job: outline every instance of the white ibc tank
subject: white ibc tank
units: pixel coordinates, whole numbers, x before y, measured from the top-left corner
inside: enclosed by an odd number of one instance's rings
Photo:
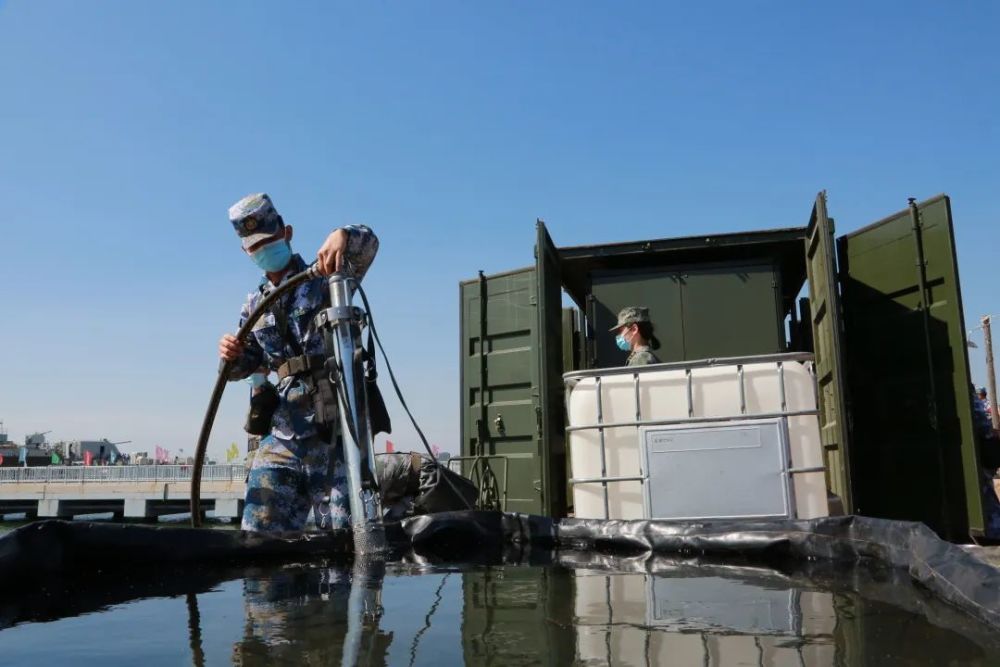
[[[574,513],[579,518],[605,518],[604,485],[593,478],[643,478],[630,481],[607,482],[607,519],[671,518],[678,519],[772,516],[807,519],[828,515],[824,465],[818,424],[815,383],[808,355],[798,354],[569,373],[565,377]],[[753,504],[770,493],[780,509],[762,511]],[[601,443],[603,431],[605,468],[602,475]],[[607,425],[602,429],[588,428],[600,423]]]

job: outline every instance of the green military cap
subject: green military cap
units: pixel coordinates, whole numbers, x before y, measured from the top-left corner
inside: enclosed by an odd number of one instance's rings
[[[649,311],[648,307],[642,306],[631,306],[624,308],[619,312],[617,322],[609,331],[614,331],[622,327],[635,323],[650,322]]]

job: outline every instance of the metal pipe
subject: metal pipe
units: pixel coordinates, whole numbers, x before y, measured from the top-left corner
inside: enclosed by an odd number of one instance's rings
[[[687,408],[689,419],[694,417],[693,390],[693,377],[691,368],[686,368],[686,386]]]
[[[777,365],[778,378],[779,382],[780,408],[783,411],[787,410],[787,402],[785,382],[784,366],[783,362],[778,362]]]
[[[813,415],[819,414],[819,410],[814,409],[810,410],[804,410],[738,415],[723,417],[679,418],[659,420],[644,420],[637,422],[629,421],[570,426],[565,429],[567,432],[600,429],[602,434],[605,429],[640,426],[660,426],[680,424],[694,424],[737,421],[749,421]]]
[[[367,409],[367,400],[361,363],[360,328],[361,324],[359,312],[352,306],[350,280],[345,274],[335,273],[328,278],[331,306],[326,312],[327,328],[325,338],[337,372],[335,390],[340,400],[339,419],[348,485],[348,493],[352,527],[355,534],[355,552],[362,553],[380,551],[385,548],[384,530],[381,524],[381,503],[375,483],[377,476],[374,468],[375,456]]]
[[[640,380],[640,374],[637,372],[633,375],[635,403],[635,419],[637,423],[642,420],[641,407]],[[639,457],[639,463],[640,481],[645,481],[642,457]],[[636,426],[637,433],[637,437],[641,437],[641,427]],[[640,439],[640,441],[640,448],[644,445]]]
[[[567,382],[591,377],[621,375],[627,375],[639,372],[643,373],[670,370],[679,370],[743,364],[745,365],[782,362],[809,362],[815,360],[815,354],[804,352],[792,352],[761,355],[752,355],[735,357],[713,358],[645,365],[640,368],[632,367],[624,367],[606,368],[574,371],[563,374],[563,379]]]
[[[601,477],[607,477],[606,460],[606,450],[605,433],[601,425],[603,418],[602,395],[601,397],[602,387],[601,377],[598,376],[596,380],[596,388],[597,426],[599,434],[600,453],[601,473]],[[610,515],[607,482],[603,483],[603,499],[605,519],[609,519]]]
[[[637,481],[644,482],[647,478],[641,474],[637,476],[605,477],[583,478],[572,478],[567,482],[570,484],[603,483],[616,482]]]
[[[984,316],[981,320],[984,336],[984,342],[986,358],[987,375],[992,407],[990,413],[993,429],[1000,429],[1000,414],[998,410],[996,388],[996,379],[994,367],[994,362],[991,332],[991,316]]]
[[[814,467],[792,468],[786,469],[784,472],[787,474],[800,474],[813,473],[826,472],[826,466],[812,466]]]
[[[742,415],[746,414],[746,398],[745,377],[745,373],[743,364],[739,364],[737,367],[738,382],[739,388],[739,396],[740,414]]]

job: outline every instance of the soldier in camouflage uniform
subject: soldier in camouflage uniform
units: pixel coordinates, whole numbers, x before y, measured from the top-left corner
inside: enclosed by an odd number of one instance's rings
[[[301,531],[311,508],[320,528],[343,528],[349,524],[349,508],[341,442],[331,452],[330,440],[339,425],[318,423],[314,401],[318,382],[325,382],[320,368],[324,354],[323,338],[313,321],[317,313],[330,305],[326,279],[317,278],[301,284],[259,319],[244,344],[228,333],[219,342],[220,357],[231,362],[230,380],[239,380],[254,376],[255,385],[266,380],[261,369],[277,373],[278,406],[274,413],[269,436],[262,438],[248,476],[242,529],[253,531]],[[242,242],[243,249],[265,273],[257,289],[249,294],[240,314],[240,326],[263,298],[289,277],[305,270],[308,264],[297,254],[291,254],[292,227],[284,223],[267,194],[253,194],[242,199],[229,209],[229,218]],[[316,257],[323,276],[338,270],[362,279],[378,250],[378,239],[370,229],[360,224],[337,229],[326,239]]]
[[[632,306],[621,309],[616,325],[609,330],[616,334],[616,343],[621,350],[630,352],[626,362],[626,366],[635,366],[660,363],[659,359],[651,350],[659,348],[659,342],[653,334],[653,327],[650,320],[648,307]]]

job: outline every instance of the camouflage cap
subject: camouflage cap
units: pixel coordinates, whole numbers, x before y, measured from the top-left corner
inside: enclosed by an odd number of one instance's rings
[[[258,242],[275,235],[283,228],[283,222],[268,195],[263,192],[246,196],[230,207],[228,211],[229,218],[231,223],[242,240],[242,245],[245,250]]]
[[[635,323],[650,322],[649,311],[648,307],[642,306],[631,306],[624,308],[619,312],[617,322],[609,331],[614,331],[624,326]]]

